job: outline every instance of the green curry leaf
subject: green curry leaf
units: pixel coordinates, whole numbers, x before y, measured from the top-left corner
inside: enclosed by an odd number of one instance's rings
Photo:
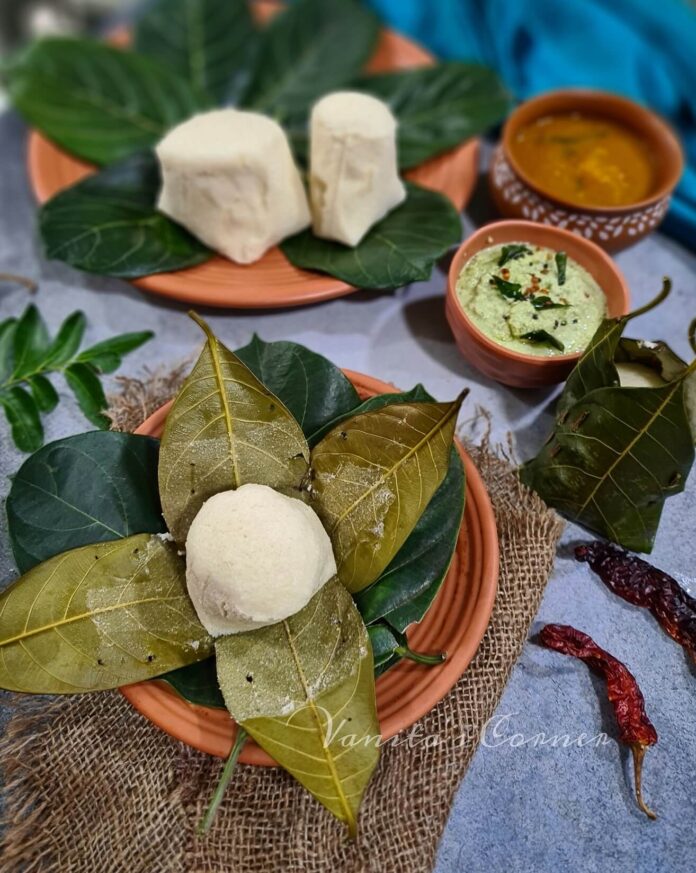
[[[556,253],[554,258],[557,269],[557,277],[558,285],[561,286],[565,283],[566,279],[567,259],[567,252],[560,251]]]
[[[95,370],[88,364],[75,362],[66,367],[64,371],[65,378],[74,395],[81,410],[87,419],[98,428],[107,429],[110,425],[110,420],[103,412],[107,406],[106,398],[100,381]]]
[[[490,281],[500,293],[504,297],[511,300],[525,300],[526,296],[521,289],[521,284],[507,281],[498,276],[493,275]]]
[[[28,452],[36,451],[42,444],[44,435],[40,415],[40,411],[36,401],[32,395],[20,386],[14,386],[0,390],[0,406],[4,411],[7,421],[10,426],[13,442],[21,451]]]
[[[518,259],[526,255],[531,255],[532,251],[524,244],[510,244],[502,246],[501,254],[497,264],[498,268],[504,266],[508,261]]]
[[[547,330],[542,329],[538,329],[520,335],[520,339],[536,344],[547,345],[560,351],[563,352],[565,348],[564,344],[555,336]]]
[[[90,545],[55,556],[29,571],[0,595],[0,687],[21,692],[54,694],[77,693],[106,689],[143,680],[208,656],[212,642],[199,622],[185,588],[185,565],[174,545],[145,533],[112,542]]]
[[[58,393],[46,376],[39,374],[27,378],[27,381],[33,398],[38,408],[41,413],[49,413],[55,409],[59,401]]]
[[[41,416],[54,410],[60,398],[48,375],[62,373],[73,392],[83,413],[97,427],[108,427],[109,421],[104,415],[107,404],[98,374],[106,369],[104,356],[93,353],[103,346],[121,349],[120,354],[111,356],[112,370],[121,364],[121,356],[137,348],[153,336],[149,331],[116,336],[78,354],[86,323],[83,312],[74,312],[66,318],[55,337],[51,340],[47,327],[36,306],[30,304],[18,319],[10,318],[0,324],[0,403],[10,426],[15,445],[22,451],[31,452],[38,450],[43,443],[43,429]]]

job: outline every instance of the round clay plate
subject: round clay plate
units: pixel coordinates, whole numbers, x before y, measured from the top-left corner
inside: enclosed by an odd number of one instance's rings
[[[422,622],[410,628],[407,635],[412,649],[425,652],[446,651],[447,659],[441,666],[427,667],[403,660],[377,679],[376,685],[377,705],[382,737],[388,739],[407,729],[428,712],[453,688],[473,658],[489,623],[497,587],[499,557],[497,533],[491,503],[479,473],[461,445],[456,444],[466,471],[466,502],[463,523],[450,570],[437,597]],[[237,728],[226,711],[193,705],[177,695],[167,683],[150,681],[124,687],[120,690],[136,709],[167,733],[195,748],[215,756],[228,757]],[[391,385],[364,375],[346,371],[362,398],[395,390]],[[274,767],[274,761],[252,741],[247,741],[240,758],[243,763]],[[157,437],[161,435],[169,408],[169,403],[148,418],[136,432]]]
[[[306,271],[293,267],[278,248],[274,248],[253,265],[241,266],[219,256],[197,267],[172,273],[156,274],[133,281],[135,285],[148,292],[192,304],[231,308],[274,308],[302,305],[345,295],[355,290],[352,286],[330,276]],[[421,185],[441,192],[450,198],[460,212],[466,204],[477,180],[479,140],[472,139],[408,172],[405,176]],[[94,167],[69,156],[34,130],[29,137],[28,166],[31,183],[37,199],[42,203],[94,171]],[[413,42],[389,30],[384,30],[368,67],[372,73],[433,64],[433,56]],[[265,18],[274,11],[274,4],[255,5],[260,18]],[[114,42],[122,44],[128,41],[127,34],[120,32],[114,36]]]

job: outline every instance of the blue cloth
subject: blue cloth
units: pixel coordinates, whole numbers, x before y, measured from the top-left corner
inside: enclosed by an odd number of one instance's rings
[[[696,7],[683,0],[367,0],[370,5],[396,29],[415,38],[441,57],[474,60],[496,69],[517,99],[523,99],[542,91],[564,86],[585,86],[614,91],[643,103],[666,117],[678,131],[686,152],[688,165],[670,209],[665,229],[690,247],[696,249]]]

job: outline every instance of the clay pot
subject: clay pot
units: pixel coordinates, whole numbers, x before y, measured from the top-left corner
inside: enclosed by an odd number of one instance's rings
[[[671,195],[683,171],[684,159],[680,143],[671,129],[658,115],[634,102],[614,94],[591,90],[567,89],[542,94],[521,104],[509,117],[504,127],[501,143],[493,153],[489,174],[489,182],[493,198],[501,214],[507,217],[531,220],[571,231],[595,242],[607,251],[616,251],[634,243],[655,229],[666,214]],[[519,129],[542,116],[577,111],[587,115],[607,116],[632,128],[650,144],[658,170],[654,188],[648,198],[630,205],[617,207],[590,207],[569,202],[540,190],[515,161],[514,143]]]
[[[458,277],[466,262],[481,250],[491,246],[514,242],[525,242],[565,252],[592,275],[606,295],[608,314],[613,317],[625,314],[630,310],[630,300],[627,282],[613,259],[593,242],[570,231],[529,221],[505,220],[482,226],[464,242],[457,251],[450,266],[446,299],[446,316],[460,351],[467,361],[491,378],[506,385],[522,388],[535,388],[564,381],[580,357],[581,353],[549,356],[527,355],[505,348],[492,340],[475,326],[461,306],[456,291]]]
[[[453,688],[473,658],[489,623],[497,588],[499,561],[498,539],[492,506],[481,477],[461,445],[457,443],[466,473],[466,502],[462,526],[452,563],[438,595],[422,621],[408,629],[408,642],[414,650],[426,652],[447,652],[447,659],[440,665],[433,667],[402,661],[378,678],[376,686],[378,716],[383,739],[388,739],[407,729],[428,712]],[[237,728],[226,710],[193,705],[182,699],[166,682],[148,681],[124,687],[120,690],[138,711],[167,733],[191,746],[209,754],[225,758],[229,755]],[[394,391],[394,386],[368,376],[346,371],[362,399],[376,394]],[[136,432],[160,438],[171,403],[159,409],[140,426]],[[241,754],[241,763],[275,767],[275,762],[255,743],[248,740]]]

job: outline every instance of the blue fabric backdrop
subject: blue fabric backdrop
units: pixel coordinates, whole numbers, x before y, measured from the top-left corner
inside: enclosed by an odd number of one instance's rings
[[[678,129],[687,155],[688,166],[668,215],[665,230],[696,249],[696,7],[683,0],[367,0],[388,23],[426,45],[440,57],[475,60],[495,68],[518,100],[560,86],[589,86],[615,91],[644,103],[662,114]]]

